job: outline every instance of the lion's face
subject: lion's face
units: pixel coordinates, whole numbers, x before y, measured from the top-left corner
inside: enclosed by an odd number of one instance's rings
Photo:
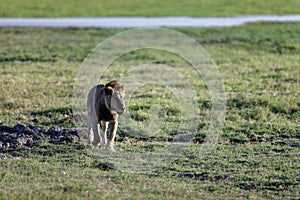
[[[124,99],[125,95],[125,90],[124,86],[121,86],[113,88],[109,87],[105,88],[106,90],[106,91],[110,90],[108,91],[110,92],[106,92],[106,94],[108,98],[106,98],[106,105],[109,105],[110,110],[114,111],[118,114],[120,115],[124,113],[125,109],[125,103]]]
[[[111,100],[111,109],[115,111],[120,115],[124,113],[125,109],[125,103],[124,98],[125,94],[119,91],[115,91],[112,95]]]

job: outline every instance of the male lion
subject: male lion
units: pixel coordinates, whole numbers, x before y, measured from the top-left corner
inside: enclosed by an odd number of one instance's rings
[[[124,100],[125,90],[124,86],[119,85],[117,81],[112,81],[104,85],[98,85],[93,87],[88,94],[88,98],[87,102],[88,106],[88,147],[100,146],[104,146],[108,149],[114,151],[114,141],[118,125],[118,116],[122,114],[125,110],[125,104]],[[107,130],[110,130],[108,142],[107,139]],[[92,129],[94,137],[92,140],[91,136],[91,129]],[[102,134],[100,134],[100,127],[102,130]]]

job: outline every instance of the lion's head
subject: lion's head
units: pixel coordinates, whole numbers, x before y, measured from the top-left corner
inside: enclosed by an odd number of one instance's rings
[[[105,106],[110,110],[115,112],[120,115],[124,113],[125,109],[125,103],[124,99],[125,95],[125,87],[120,85],[115,81],[111,81],[111,82],[106,84],[104,89],[105,101]]]

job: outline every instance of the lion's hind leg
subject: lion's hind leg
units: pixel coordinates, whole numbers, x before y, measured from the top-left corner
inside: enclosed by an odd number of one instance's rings
[[[89,148],[93,148],[94,144],[93,145],[94,141],[94,136],[96,133],[96,131],[95,126],[96,122],[93,117],[92,114],[89,113],[88,120],[88,142],[87,147]]]
[[[100,132],[98,129],[98,124],[96,120],[93,120],[92,125],[93,136],[93,140],[92,143],[94,147],[98,147],[101,143],[102,137],[101,139]]]

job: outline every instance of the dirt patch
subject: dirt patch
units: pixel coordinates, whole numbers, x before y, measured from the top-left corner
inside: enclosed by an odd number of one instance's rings
[[[207,172],[199,173],[193,172],[195,173],[182,173],[178,174],[178,177],[183,178],[189,178],[191,179],[204,181],[209,179],[209,174]]]
[[[43,141],[47,139],[52,142],[58,142],[75,143],[80,140],[79,132],[76,128],[62,129],[61,130],[57,127],[53,126],[46,130],[41,127],[30,124],[25,124],[17,123],[15,126],[11,127],[7,125],[0,123],[0,151],[5,151],[11,149],[15,149],[23,147],[28,148],[32,148],[38,143]]]

